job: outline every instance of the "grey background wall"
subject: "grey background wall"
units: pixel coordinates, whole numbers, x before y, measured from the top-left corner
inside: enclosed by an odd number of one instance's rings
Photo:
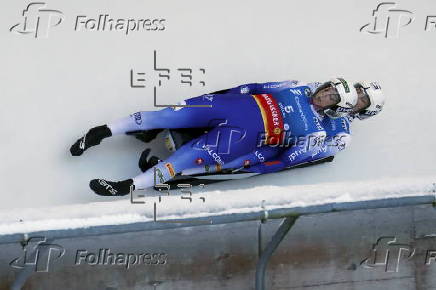
[[[434,289],[436,266],[433,258],[436,245],[435,209],[429,205],[391,209],[363,210],[301,217],[290,231],[272,257],[267,270],[267,286],[269,290],[304,289]],[[66,248],[63,259],[53,259],[48,272],[32,273],[23,289],[155,289],[159,290],[216,289],[254,289],[255,268],[258,257],[258,243],[257,234],[259,223],[251,222],[216,226],[198,226],[173,230],[134,233],[117,235],[54,240],[50,242]],[[97,254],[100,249],[110,249],[110,253],[166,253],[165,265],[133,265],[127,271],[123,265],[87,265],[81,260],[80,265],[75,265],[79,250]],[[0,289],[7,289],[19,275],[19,270],[9,268],[8,262],[23,254],[19,244],[2,245],[2,254],[0,258]],[[270,221],[262,226],[262,244],[267,243],[279,225],[279,221]]]

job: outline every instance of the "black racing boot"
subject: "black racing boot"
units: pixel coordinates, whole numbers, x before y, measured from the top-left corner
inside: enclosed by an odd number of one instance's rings
[[[89,185],[92,190],[97,194],[103,196],[123,196],[128,194],[133,191],[135,187],[132,179],[129,179],[122,181],[117,182],[107,181],[103,179],[92,179]]]
[[[110,130],[107,126],[108,125],[103,125],[101,126],[95,127],[91,129],[87,132],[85,136],[79,139],[71,146],[70,151],[73,156],[78,156],[82,155],[84,151],[88,149],[90,147],[100,144],[103,139],[112,136],[112,132]]]

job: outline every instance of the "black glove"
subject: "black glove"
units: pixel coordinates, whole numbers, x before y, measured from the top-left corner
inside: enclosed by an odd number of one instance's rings
[[[158,164],[159,160],[160,159],[156,156],[149,156],[150,154],[150,149],[145,149],[142,153],[139,160],[138,165],[142,172],[144,172],[150,168],[151,168],[157,164]]]
[[[144,130],[136,131],[126,132],[127,135],[132,135],[139,140],[144,141],[142,142],[148,143],[155,139],[158,134],[165,129],[151,129],[149,130]]]
[[[103,179],[92,179],[89,185],[92,190],[97,194],[103,196],[123,196],[128,194],[135,189],[132,178],[122,181],[117,182],[107,181]]]
[[[79,139],[71,146],[70,151],[73,156],[78,156],[82,155],[84,151],[88,149],[90,147],[100,144],[101,141],[105,138],[112,136],[112,134],[110,130],[107,126],[108,125],[104,125],[96,127],[95,127],[89,130],[84,137],[83,137]]]

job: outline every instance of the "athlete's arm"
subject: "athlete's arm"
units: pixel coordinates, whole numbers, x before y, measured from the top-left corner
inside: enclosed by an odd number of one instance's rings
[[[319,154],[322,156],[317,156],[317,158],[321,158],[326,157],[333,156],[342,151],[348,147],[349,147],[352,139],[350,134],[344,133],[340,133],[332,137],[327,137],[324,145],[326,149],[322,152]]]
[[[210,94],[264,94],[271,93],[287,88],[291,88],[300,86],[305,84],[301,82],[296,80],[286,80],[288,81],[277,82],[255,83],[251,83],[240,85],[236,87],[228,89],[217,91]]]
[[[256,83],[248,83],[250,84],[245,84],[232,88],[217,91],[210,93],[213,94],[251,94],[257,91],[258,85],[260,84]]]
[[[249,169],[250,172],[267,173],[276,172],[284,169],[290,167],[294,166],[307,161],[307,159],[312,158],[319,159],[319,155],[324,144],[324,140],[326,137],[325,131],[320,131],[305,136],[303,144],[297,144],[286,150],[276,158],[256,165]]]
[[[197,174],[218,172],[224,169],[240,169],[243,167],[247,168],[261,163],[274,157],[279,153],[281,148],[266,146],[262,146],[251,152],[247,154],[236,158],[229,162],[228,162],[221,166],[217,166],[214,164],[208,165],[203,165],[192,168],[187,169],[182,171],[182,175],[188,175]]]
[[[334,136],[327,136],[324,144],[320,149],[320,153],[313,157],[311,156],[305,159],[304,162],[309,162],[333,156],[347,148],[349,145],[350,147],[351,139],[351,135],[346,133],[340,133]]]
[[[352,122],[352,118],[346,117],[336,119],[332,119],[327,117],[322,121],[322,125],[325,129],[327,133],[327,136],[319,154],[315,158],[318,159],[333,156],[342,151],[350,145],[351,141],[351,136],[350,123]],[[314,158],[309,158],[305,161],[314,161]]]
[[[262,146],[251,152],[247,154],[236,158],[231,161],[224,164],[223,167],[225,169],[232,168],[237,169],[243,167],[248,167],[265,161],[277,156],[280,151],[280,148],[268,146]]]

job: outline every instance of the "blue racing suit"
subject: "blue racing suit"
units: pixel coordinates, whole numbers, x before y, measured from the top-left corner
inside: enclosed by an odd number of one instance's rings
[[[322,119],[321,124],[325,129],[327,136],[324,143],[318,147],[318,152],[304,159],[300,160],[300,162],[289,164],[282,156],[278,158],[273,157],[268,159],[262,160],[253,166],[243,169],[246,171],[260,173],[267,173],[276,172],[286,168],[292,167],[303,163],[316,161],[327,157],[334,156],[339,152],[343,150],[351,144],[351,138],[350,125],[354,118],[349,116],[334,119],[326,116],[320,117]],[[262,155],[262,152],[256,152],[245,156],[245,159],[254,159],[258,154]]]
[[[236,161],[242,157],[258,152],[256,157],[260,163],[260,156],[266,159],[279,158],[283,168],[295,165],[309,158],[317,158],[320,153],[326,134],[318,115],[312,106],[310,96],[320,83],[303,84],[297,81],[285,81],[260,84],[248,84],[228,90],[223,94],[208,94],[186,100],[183,104],[190,105],[211,105],[211,107],[182,107],[168,108],[158,111],[138,112],[108,125],[113,135],[159,128],[195,128],[206,127],[211,128],[207,133],[186,143],[168,158],[133,179],[135,188],[140,189],[154,186],[154,172],[156,171],[159,183],[164,183],[187,168],[213,166],[218,169],[233,166]]]
[[[243,169],[245,171],[260,173],[267,173],[279,171],[283,169],[318,160],[335,155],[349,146],[351,139],[350,125],[354,118],[350,116],[334,119],[327,116],[321,115],[315,112],[316,117],[321,121],[321,125],[324,129],[327,135],[323,144],[318,147],[318,151],[312,149],[310,157],[308,154],[298,155],[303,148],[295,147],[282,153],[279,157],[273,147],[266,146],[259,148],[248,154],[241,156],[226,164],[223,168]],[[294,87],[300,84],[296,81],[287,81],[286,82],[259,84],[246,84],[227,90],[221,91],[221,93],[239,93],[243,94],[279,90],[284,87]],[[196,174],[205,172],[199,168],[195,168],[184,171],[184,174]],[[321,83],[310,83],[309,86],[313,92]],[[212,170],[208,168],[209,173]],[[284,108],[289,110],[289,107]]]

